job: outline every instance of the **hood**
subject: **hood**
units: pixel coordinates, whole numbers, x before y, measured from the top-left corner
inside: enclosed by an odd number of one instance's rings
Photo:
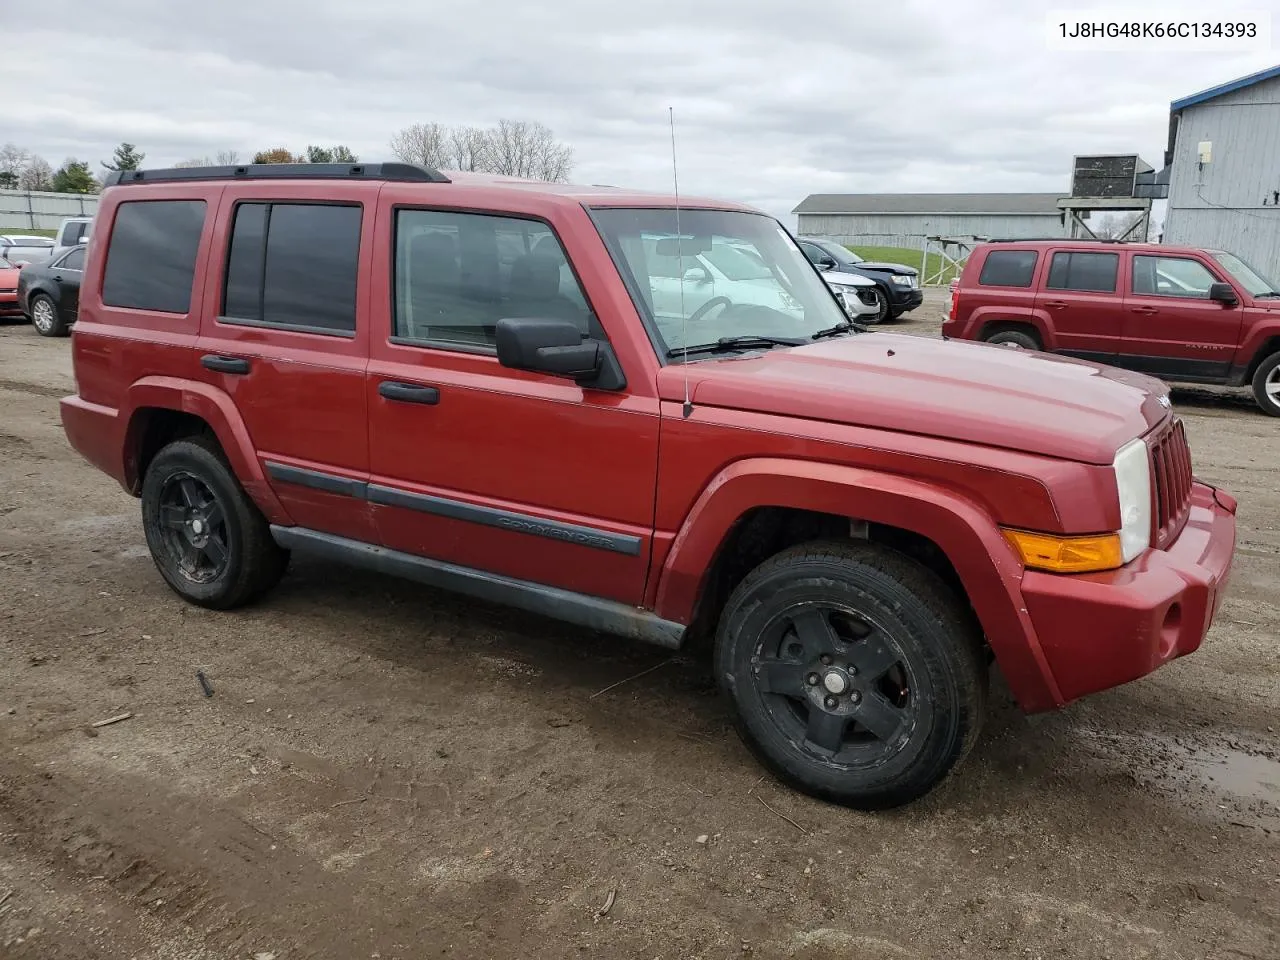
[[[944,341],[878,332],[831,339],[804,346],[690,363],[689,386],[693,403],[940,437],[1081,462],[1109,465],[1120,446],[1145,433],[1168,416],[1165,384],[1143,375],[1073,359],[977,342]],[[663,399],[680,401],[683,387],[682,367],[672,366],[659,382]]]
[[[893,274],[906,275],[915,275],[919,272],[914,268],[903,264],[881,262],[861,261],[853,265],[853,266],[859,269],[871,270]]]
[[[852,286],[859,286],[874,287],[876,283],[863,275],[843,272],[837,269],[832,269],[821,273],[822,277],[830,283]]]

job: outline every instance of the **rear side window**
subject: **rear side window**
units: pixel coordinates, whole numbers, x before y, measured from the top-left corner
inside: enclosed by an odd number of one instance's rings
[[[1115,292],[1119,255],[1115,253],[1071,252],[1056,252],[1052,258],[1046,288],[1057,289],[1096,292]]]
[[[242,203],[237,206],[227,264],[222,313],[222,320],[328,334],[353,334],[356,328],[356,296],[362,208],[358,205],[283,203]]]
[[[198,249],[206,213],[206,203],[202,200],[173,200],[169,201],[128,201],[118,207],[111,232],[102,290],[102,302],[108,306],[182,314],[189,312]]]
[[[69,252],[62,260],[61,266],[70,270],[83,270],[86,253],[84,249],[79,247]]]
[[[1030,287],[1038,257],[1036,251],[999,250],[988,253],[981,270],[978,283],[985,286]]]

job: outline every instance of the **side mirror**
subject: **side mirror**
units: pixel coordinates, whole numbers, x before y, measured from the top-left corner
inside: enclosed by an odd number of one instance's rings
[[[1210,300],[1219,302],[1230,307],[1239,304],[1239,299],[1234,289],[1229,283],[1221,282],[1215,282],[1209,287],[1208,296]]]
[[[683,276],[683,281],[689,283],[693,283],[701,285],[706,284],[711,282],[712,278],[709,272],[705,268],[700,265],[696,265],[687,269]]]
[[[821,270],[827,270],[835,268],[838,265],[836,260],[832,257],[827,255],[820,258],[816,261],[816,266]]]
[[[86,235],[82,235],[77,242],[80,244],[87,244],[90,238]]]
[[[497,358],[502,366],[571,379],[580,385],[607,390],[621,390],[627,384],[621,366],[608,342],[584,336],[576,324],[565,320],[542,318],[503,318],[496,323],[495,334]]]

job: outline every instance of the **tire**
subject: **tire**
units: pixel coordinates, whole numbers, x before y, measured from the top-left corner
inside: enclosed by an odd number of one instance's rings
[[[69,326],[65,321],[53,300],[45,294],[37,294],[31,297],[29,304],[32,324],[38,333],[47,337],[61,337],[69,334]]]
[[[1252,382],[1252,386],[1256,402],[1263,411],[1272,416],[1280,416],[1280,351],[1263,360],[1255,372]]]
[[[967,755],[978,737],[984,715],[988,679],[981,655],[980,634],[971,614],[936,575],[899,553],[865,542],[812,542],[781,552],[752,571],[733,592],[721,616],[714,654],[718,683],[733,705],[737,732],[759,761],[783,782],[811,796],[848,807],[867,810],[892,808],[916,800],[934,788]]]
[[[267,521],[242,488],[215,443],[201,438],[173,441],[158,452],[146,471],[141,498],[144,531],[153,560],[162,577],[179,596],[195,605],[216,609],[230,609],[252,602],[276,584],[287,568],[289,553],[274,542]]]
[[[996,344],[1013,344],[1024,349],[1038,351],[1042,349],[1038,336],[1033,332],[1027,330],[1006,328],[990,334],[985,337],[985,342]]]
[[[878,286],[874,290],[876,301],[876,314],[864,318],[865,322],[874,323],[880,323],[884,322],[889,318],[890,310],[888,299],[884,291]]]

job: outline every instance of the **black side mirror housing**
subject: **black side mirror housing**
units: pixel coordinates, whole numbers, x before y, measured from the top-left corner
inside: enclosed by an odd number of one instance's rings
[[[584,336],[577,325],[571,321],[546,318],[505,318],[498,321],[495,331],[496,350],[499,363],[506,367],[541,373],[573,380],[580,385],[605,389],[620,389],[626,384],[619,364],[608,342]]]
[[[820,258],[816,262],[819,269],[832,269],[838,266],[836,259],[828,255]]]
[[[1208,293],[1209,299],[1229,306],[1233,306],[1239,303],[1239,299],[1233,287],[1229,283],[1221,282],[1216,282],[1210,285]]]

